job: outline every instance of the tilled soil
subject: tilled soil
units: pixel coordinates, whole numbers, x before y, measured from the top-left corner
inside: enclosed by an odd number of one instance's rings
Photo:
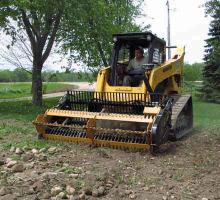
[[[163,148],[164,151],[154,156],[147,152],[136,152],[100,147],[91,147],[87,145],[80,145],[72,143],[52,142],[48,142],[44,141],[45,146],[39,146],[33,130],[28,133],[21,133],[11,131],[10,134],[1,136],[0,143],[0,199],[29,199],[110,199],[114,200],[121,199],[155,200],[182,199],[199,199],[203,200],[212,199],[220,199],[220,136],[216,131],[199,131],[195,129],[189,136],[180,141],[167,143]],[[16,126],[33,126],[30,124],[22,124],[19,122],[8,120],[4,125],[13,124]],[[22,146],[25,140],[32,140],[31,144]]]

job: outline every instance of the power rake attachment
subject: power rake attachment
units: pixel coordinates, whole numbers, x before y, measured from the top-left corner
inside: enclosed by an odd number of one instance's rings
[[[130,93],[108,92],[69,91],[59,102],[58,105],[51,109],[49,109],[43,114],[38,116],[35,121],[33,121],[40,137],[52,140],[58,140],[102,146],[109,146],[115,148],[141,149],[145,150],[149,149],[153,151],[159,147],[163,143],[167,141],[168,136],[171,125],[171,117],[172,101],[173,100],[159,94]]]

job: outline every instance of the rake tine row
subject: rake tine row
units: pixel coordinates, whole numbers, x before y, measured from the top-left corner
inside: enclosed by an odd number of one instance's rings
[[[143,144],[147,144],[147,141],[145,137],[139,136],[124,135],[113,133],[115,134],[107,133],[103,133],[99,134],[94,134],[94,140],[116,142],[130,143]],[[54,135],[58,135],[66,137],[75,137],[86,138],[86,132],[84,131],[82,131],[71,129],[59,127],[52,127],[54,128],[47,127],[46,130],[47,134]]]

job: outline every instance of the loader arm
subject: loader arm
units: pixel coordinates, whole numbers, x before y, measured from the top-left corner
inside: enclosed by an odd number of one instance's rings
[[[184,48],[178,48],[172,59],[165,62],[163,65],[153,68],[150,75],[149,79],[149,83],[153,91],[155,91],[156,87],[162,82],[165,80],[169,79],[169,83],[168,88],[166,88],[170,93],[173,92],[180,93],[181,79],[176,81],[175,76],[182,77],[183,73],[183,60],[185,52]],[[176,85],[177,83],[178,85],[178,86]]]

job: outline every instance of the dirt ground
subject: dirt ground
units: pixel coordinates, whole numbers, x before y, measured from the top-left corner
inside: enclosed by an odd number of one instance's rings
[[[129,199],[145,200],[194,199],[209,200],[216,199],[220,199],[220,135],[215,131],[204,131],[195,129],[191,134],[180,141],[176,142],[170,142],[164,146],[164,152],[154,156],[147,152],[134,152],[100,147],[96,148],[72,143],[52,142],[44,142],[46,146],[38,147],[34,129],[28,133],[20,133],[11,131],[7,136],[1,135],[0,142],[0,200],[4,199],[8,200],[15,199],[21,200],[48,199],[110,199],[114,200]],[[5,125],[13,123],[21,127],[27,126],[32,128],[32,125],[9,120],[7,121],[2,121]],[[22,145],[27,140],[33,140],[30,145]]]

